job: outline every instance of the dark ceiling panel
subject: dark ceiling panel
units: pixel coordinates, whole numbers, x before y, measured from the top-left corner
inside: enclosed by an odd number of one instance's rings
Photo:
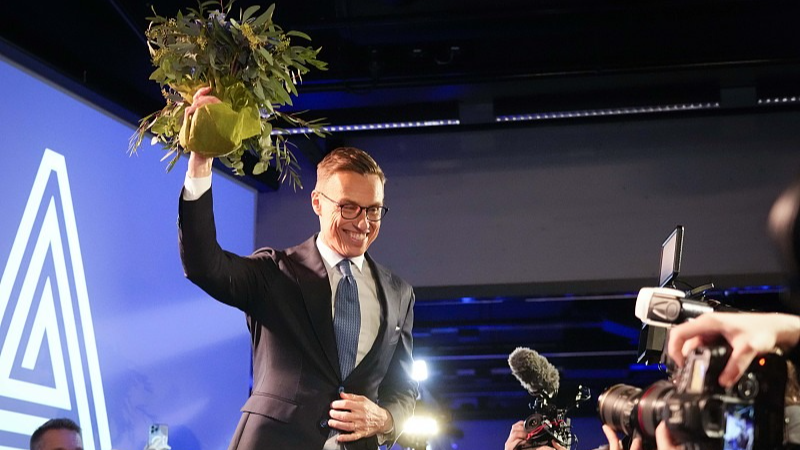
[[[399,86],[435,87],[454,84],[475,86],[445,101],[463,101],[473,97],[492,98],[495,83],[504,82],[525,91],[545,80],[553,94],[571,90],[570,79],[602,77],[620,95],[628,86],[624,74],[637,76],[643,82],[683,75],[679,82],[687,84],[686,71],[694,68],[694,76],[719,85],[732,76],[721,68],[740,71],[741,83],[786,83],[786,79],[773,71],[761,81],[761,73],[774,66],[785,67],[800,64],[800,36],[793,21],[800,14],[800,4],[792,1],[600,1],[541,1],[497,0],[489,6],[483,1],[343,0],[277,2],[275,21],[286,29],[297,29],[311,34],[313,45],[323,47],[321,57],[330,63],[330,71],[309,73],[301,92],[339,92],[356,96],[381,95],[381,90]],[[152,7],[164,16],[196,3],[187,1],[86,0],[77,4],[57,2],[44,7],[32,2],[20,2],[0,17],[0,37],[45,61],[72,78],[141,116],[161,107],[161,98],[157,86],[147,78],[152,69],[143,36]],[[427,103],[434,94],[419,88],[407,103]],[[266,3],[244,0],[234,3],[234,14],[250,5]],[[327,110],[349,105],[306,104],[302,107]],[[368,93],[349,89],[369,87]]]

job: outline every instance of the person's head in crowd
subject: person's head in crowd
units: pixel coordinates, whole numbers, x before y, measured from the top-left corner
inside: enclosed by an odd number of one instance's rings
[[[47,421],[36,430],[35,430],[30,439],[30,450],[83,450],[83,446],[81,434],[81,428],[73,421],[67,418],[56,418]]]
[[[786,299],[786,305],[790,311],[796,314],[800,313],[800,178],[798,178],[776,199],[771,208],[768,221],[768,232],[781,257],[784,268],[788,277],[790,295]]]
[[[313,211],[319,216],[321,238],[326,245],[339,254],[347,258],[363,255],[378,236],[382,219],[387,209],[384,205],[384,193],[385,175],[374,159],[362,150],[351,147],[341,147],[332,151],[317,165],[317,184],[311,195]]]

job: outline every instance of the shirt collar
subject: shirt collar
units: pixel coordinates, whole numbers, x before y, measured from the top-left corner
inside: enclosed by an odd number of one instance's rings
[[[316,239],[316,245],[322,258],[328,267],[331,268],[336,267],[342,260],[346,258],[336,252],[324,243],[324,242],[319,234]],[[366,257],[363,254],[358,256],[347,258],[357,267],[359,271],[363,271],[363,265]]]

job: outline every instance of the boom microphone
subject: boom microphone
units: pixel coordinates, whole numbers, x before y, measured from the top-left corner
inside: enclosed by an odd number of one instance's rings
[[[559,373],[557,369],[542,356],[535,351],[528,348],[519,347],[510,354],[508,361],[512,373],[532,396],[539,396],[543,394],[551,399],[558,392],[559,386]]]
[[[635,308],[635,315],[644,323],[655,326],[668,328],[681,323],[705,313],[715,311],[724,311],[733,312],[738,310],[715,301],[702,301],[687,299],[684,291],[668,288],[642,288],[639,293]]]

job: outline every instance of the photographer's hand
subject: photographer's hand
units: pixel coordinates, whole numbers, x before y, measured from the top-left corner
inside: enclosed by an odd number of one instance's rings
[[[670,434],[665,422],[661,422],[657,427],[655,433],[656,440],[657,450],[681,450],[684,448],[682,445],[675,443],[675,442]]]
[[[608,450],[623,450],[624,446],[622,440],[620,440],[616,432],[608,425],[603,424],[602,429],[608,441]],[[641,438],[637,436],[633,438],[630,442],[630,446],[628,450],[642,450],[642,443]],[[604,448],[605,446],[599,447]]]
[[[668,353],[678,366],[683,366],[685,355],[700,346],[710,344],[722,337],[728,342],[732,350],[728,363],[720,375],[719,384],[724,387],[730,387],[737,381],[757,355],[773,351],[776,347],[786,351],[797,345],[800,338],[800,317],[786,314],[770,313],[730,313],[714,312],[704,314],[695,319],[672,328],[669,336]]]
[[[504,450],[514,450],[520,443],[524,442],[527,436],[524,426],[524,421],[521,420],[513,424],[508,438],[504,446]]]

